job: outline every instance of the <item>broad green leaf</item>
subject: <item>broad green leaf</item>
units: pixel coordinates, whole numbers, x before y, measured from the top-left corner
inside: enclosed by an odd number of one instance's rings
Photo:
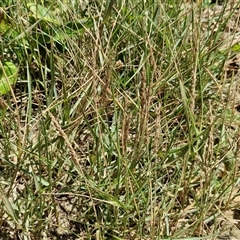
[[[15,32],[15,30],[12,23],[11,24],[11,20],[8,18],[7,17],[5,13],[0,6],[0,36],[2,36],[8,34],[8,36],[14,36]]]
[[[3,34],[9,30],[12,26],[9,24],[4,20],[0,21],[0,34]]]
[[[3,95],[9,92],[11,88],[11,85],[15,84],[17,80],[18,70],[18,68],[11,62],[6,62],[2,64],[1,63],[0,74],[0,95]]]
[[[41,183],[41,184],[45,186],[49,186],[50,185],[48,181],[47,182],[44,178],[37,176],[36,177],[37,181]]]
[[[29,9],[32,13],[34,18],[55,24],[59,25],[60,24],[56,19],[54,16],[54,14],[48,9],[44,7],[39,4],[31,3],[26,4],[28,5]]]
[[[240,48],[240,44],[235,44],[235,45],[231,47],[231,50],[235,52],[239,52]]]

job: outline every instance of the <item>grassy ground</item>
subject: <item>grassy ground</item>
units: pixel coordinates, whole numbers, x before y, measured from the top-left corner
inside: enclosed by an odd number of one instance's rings
[[[236,66],[231,64],[227,69],[226,62],[238,53],[239,45],[232,39],[226,38],[227,26],[236,9],[223,5],[216,14],[209,11],[215,6],[206,1],[184,4],[179,0],[169,1],[140,0],[124,1],[120,0],[100,1],[42,1],[38,5],[25,1],[3,0],[0,16],[0,58],[3,66],[8,60],[18,68],[18,80],[8,94],[2,95],[0,131],[0,182],[0,239],[187,239],[215,239],[221,230],[219,220],[227,209],[233,209],[239,180],[239,137],[238,90]],[[231,37],[237,36],[237,30],[231,30]]]

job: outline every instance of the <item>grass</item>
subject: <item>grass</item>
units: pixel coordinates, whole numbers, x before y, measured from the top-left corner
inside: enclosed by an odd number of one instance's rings
[[[6,18],[0,19],[1,61],[7,60],[12,62],[18,67],[18,81],[8,94],[1,97],[7,107],[2,110],[0,128],[0,159],[1,163],[0,184],[0,233],[2,239],[45,239],[130,239],[215,239],[221,229],[218,219],[225,210],[234,208],[233,200],[237,194],[238,179],[239,143],[238,129],[239,113],[235,110],[237,95],[235,75],[227,76],[224,64],[236,53],[222,41],[224,30],[235,10],[223,7],[219,14],[202,17],[203,10],[214,7],[207,2],[183,4],[181,0],[164,3],[153,1],[124,1],[118,0],[102,1],[43,1],[38,6],[26,1],[3,0],[2,10]]]

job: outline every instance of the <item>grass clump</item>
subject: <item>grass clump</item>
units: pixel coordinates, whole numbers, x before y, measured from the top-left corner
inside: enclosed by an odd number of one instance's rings
[[[38,4],[26,1],[22,2],[5,0],[0,13],[1,61],[11,62],[18,70],[18,80],[2,98],[3,106],[0,128],[1,176],[0,232],[7,240],[15,236],[26,239],[56,239],[60,237],[70,239],[181,239],[188,237],[198,239],[217,237],[220,228],[218,219],[222,211],[233,208],[233,200],[237,194],[238,176],[238,137],[237,86],[235,71],[230,77],[225,67],[228,59],[236,53],[236,47],[227,46],[226,28],[237,7],[222,6],[217,14],[210,3],[183,3],[179,1],[158,2],[154,1],[71,1],[43,1]]]

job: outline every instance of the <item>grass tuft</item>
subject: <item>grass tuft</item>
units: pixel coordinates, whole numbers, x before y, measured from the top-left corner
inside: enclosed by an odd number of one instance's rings
[[[36,3],[4,0],[0,12],[0,56],[2,69],[7,60],[17,69],[17,83],[9,87],[8,93],[2,96],[0,114],[0,160],[1,164],[0,183],[0,238],[12,239],[16,236],[22,239],[180,239],[216,239],[222,230],[220,224],[221,217],[228,209],[235,209],[234,203],[238,193],[239,138],[238,129],[239,116],[238,75],[238,65],[229,64],[229,60],[238,55],[237,30],[231,25],[232,21],[237,21],[236,12],[239,6],[225,3],[221,6],[205,1],[196,2],[170,1],[163,3],[155,1],[124,1],[118,0],[100,1],[43,1]],[[11,76],[4,74],[9,81]]]

